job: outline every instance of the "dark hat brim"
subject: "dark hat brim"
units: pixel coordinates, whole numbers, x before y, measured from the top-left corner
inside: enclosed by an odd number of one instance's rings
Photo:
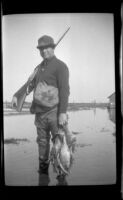
[[[54,44],[49,44],[47,45],[39,45],[38,44],[37,49],[40,49],[48,47],[55,48],[56,45]]]

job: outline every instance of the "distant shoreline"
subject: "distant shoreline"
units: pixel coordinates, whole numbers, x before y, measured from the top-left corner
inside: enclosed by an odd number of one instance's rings
[[[28,111],[24,111],[18,112],[14,110],[15,111],[11,110],[9,111],[4,111],[3,115],[6,116],[20,115],[24,115],[31,114],[29,110]]]
[[[97,108],[104,109],[109,107],[109,103],[99,103],[93,102],[95,103],[68,103],[68,107],[67,112],[74,112],[82,110],[88,110],[92,109],[95,110]],[[31,103],[27,102],[24,103],[23,108],[21,112],[18,112],[14,109],[12,109],[11,104],[10,102],[4,102],[3,111],[4,109],[3,115],[6,116],[22,115],[31,114],[30,111],[30,109]]]
[[[31,114],[29,109],[22,110],[21,112],[19,112],[15,111],[17,110],[9,109],[4,109],[3,115],[6,116],[22,115],[29,115],[30,114],[31,116],[32,112]],[[94,107],[96,108],[92,107],[82,107],[78,108],[68,108],[68,110],[66,111],[71,112],[83,110],[87,110],[99,108],[101,109],[105,109],[108,107]]]
[[[31,141],[26,138],[7,138],[5,139],[4,140],[4,144],[19,144],[21,142],[29,142]]]

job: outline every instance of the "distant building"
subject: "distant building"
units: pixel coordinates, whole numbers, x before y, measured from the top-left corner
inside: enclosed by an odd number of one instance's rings
[[[113,93],[108,97],[109,101],[109,106],[107,107],[111,108],[115,108],[115,92]]]

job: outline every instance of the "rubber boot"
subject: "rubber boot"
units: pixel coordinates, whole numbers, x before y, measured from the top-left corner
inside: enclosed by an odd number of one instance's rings
[[[49,164],[49,162],[43,162],[39,160],[39,173],[48,174]]]

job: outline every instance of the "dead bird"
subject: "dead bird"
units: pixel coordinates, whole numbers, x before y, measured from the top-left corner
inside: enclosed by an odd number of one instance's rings
[[[65,174],[68,174],[70,166],[71,156],[71,150],[69,149],[67,144],[65,135],[63,135],[63,140],[61,148],[59,153],[58,156],[59,163],[62,170]]]
[[[73,154],[72,151],[72,147],[69,147],[67,143],[65,134],[64,130],[60,128],[57,135],[55,137],[53,146],[51,152],[50,156],[50,160],[53,166],[54,172],[55,172],[59,175],[68,175],[71,167],[72,165],[73,156],[71,155]]]

